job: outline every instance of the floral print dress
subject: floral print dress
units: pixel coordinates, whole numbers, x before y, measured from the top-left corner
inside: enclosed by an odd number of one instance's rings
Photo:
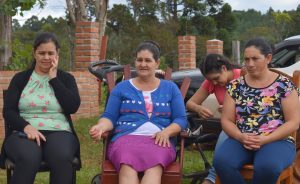
[[[20,116],[22,117],[33,126],[39,130],[62,131],[67,131],[72,132],[68,121],[65,115],[63,114],[62,109],[54,94],[53,88],[49,85],[49,80],[48,76],[43,76],[39,75],[35,72],[33,72],[26,86],[22,92],[18,106],[20,111]]]
[[[236,123],[238,128],[244,133],[253,133],[257,134],[268,135],[278,128],[280,126],[285,123],[282,108],[281,100],[287,97],[296,88],[294,84],[287,78],[281,75],[279,75],[273,83],[268,86],[264,88],[256,88],[248,86],[243,76],[239,78],[234,80],[227,85],[227,89],[231,97],[235,100],[236,114]],[[293,139],[290,136],[289,140]]]

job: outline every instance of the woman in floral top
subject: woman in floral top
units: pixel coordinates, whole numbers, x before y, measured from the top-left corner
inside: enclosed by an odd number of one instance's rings
[[[5,121],[9,123],[12,134],[6,137],[3,144],[0,161],[2,166],[6,157],[12,160],[15,164],[14,172],[10,184],[33,184],[42,160],[46,162],[50,169],[50,183],[61,184],[68,184],[72,183],[73,173],[72,161],[75,156],[80,159],[79,141],[76,135],[70,115],[75,113],[78,109],[80,105],[80,99],[75,79],[71,74],[58,69],[59,55],[59,44],[54,34],[50,33],[42,33],[37,36],[34,43],[33,50],[34,63],[30,69],[17,73],[12,79],[5,95],[4,102],[3,114]]]
[[[223,129],[230,137],[220,147],[215,154],[214,165],[222,183],[229,184],[242,184],[244,181],[239,171],[244,164],[254,164],[254,169],[253,184],[275,184],[281,172],[293,163],[295,156],[295,147],[294,140],[289,135],[298,129],[300,120],[299,111],[300,107],[296,88],[292,82],[287,78],[269,70],[268,65],[272,58],[272,52],[271,47],[262,39],[258,38],[250,40],[246,45],[244,52],[244,57],[247,74],[231,82],[227,87],[228,92],[225,96],[221,121]]]

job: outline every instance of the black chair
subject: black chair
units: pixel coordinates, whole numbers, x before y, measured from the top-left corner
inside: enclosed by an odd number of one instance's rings
[[[188,179],[190,180],[190,184],[195,184],[202,183],[205,178],[208,174],[209,169],[212,167],[210,163],[206,157],[204,153],[205,150],[208,150],[213,151],[216,144],[216,142],[220,133],[222,129],[221,128],[220,119],[216,118],[207,119],[199,118],[197,113],[188,111],[187,116],[189,124],[189,128],[188,135],[185,139],[185,147],[191,147],[196,151],[198,152],[200,157],[203,161],[204,167],[202,170],[194,171],[188,173],[184,173],[183,178]]]
[[[15,166],[14,162],[7,158],[5,160],[5,165],[4,169],[6,169],[7,175],[7,184],[9,184],[14,171]],[[79,158],[75,157],[74,158],[72,162],[73,168],[73,176],[72,183],[75,184],[76,184],[76,171],[80,170],[80,162]],[[4,120],[5,130],[5,138],[6,138],[11,135],[13,131],[12,130],[10,125],[9,122],[8,122]],[[46,172],[50,171],[50,169],[48,165],[45,161],[42,161],[40,165],[40,167],[38,172]],[[4,98],[7,91],[8,90],[3,90],[3,98]]]

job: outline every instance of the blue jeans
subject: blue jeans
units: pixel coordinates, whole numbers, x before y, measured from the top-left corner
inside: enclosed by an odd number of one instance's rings
[[[253,184],[275,184],[281,172],[286,168],[292,164],[295,158],[296,152],[295,145],[292,143],[285,140],[276,141],[263,145],[258,151],[253,151],[245,149],[243,145],[238,141],[229,137],[216,151],[214,157],[213,163],[215,168],[222,183],[227,184],[244,184],[245,182],[241,175],[239,171],[243,165],[251,163],[254,165],[254,173],[252,181]]]
[[[219,148],[224,141],[228,138],[228,135],[223,131],[222,131],[219,136],[215,147],[215,151]],[[209,180],[214,183],[215,183],[216,177],[216,172],[214,167],[210,168],[212,169],[209,169],[209,173],[207,177],[204,179]]]

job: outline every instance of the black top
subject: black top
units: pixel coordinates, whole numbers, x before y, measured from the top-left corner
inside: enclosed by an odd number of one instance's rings
[[[26,86],[33,71],[33,69],[28,69],[30,70],[23,71],[16,74],[12,79],[6,92],[4,99],[3,115],[4,119],[9,125],[9,130],[10,132],[15,130],[23,132],[25,126],[29,124],[27,121],[20,116],[18,105],[22,91]],[[57,73],[57,77],[50,80],[49,79],[49,83],[53,89],[56,97],[70,125],[71,129],[77,140],[79,145],[79,140],[74,129],[70,114],[74,114],[79,109],[80,103],[80,98],[78,90],[75,79],[72,75],[64,71],[58,70]],[[5,141],[4,139],[1,152],[0,165],[3,169],[4,165],[5,156],[4,151],[4,145]],[[78,147],[76,157],[80,158],[80,148]],[[6,132],[5,139],[11,134]]]

